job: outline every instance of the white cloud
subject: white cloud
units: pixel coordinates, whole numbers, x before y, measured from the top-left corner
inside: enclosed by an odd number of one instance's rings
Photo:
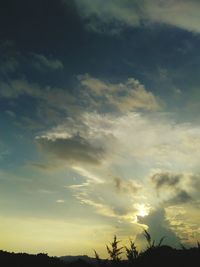
[[[96,183],[99,184],[103,183],[103,180],[99,177],[96,175],[95,175],[92,173],[81,167],[77,166],[73,166],[72,168],[82,176],[86,178],[88,182],[87,186],[88,185],[89,185],[90,180],[91,181]]]
[[[139,109],[151,111],[159,110],[161,107],[161,102],[153,93],[146,90],[144,86],[137,80],[133,78],[129,78],[128,80],[123,83],[115,83],[105,82],[99,79],[90,76],[90,75],[86,74],[86,75],[79,76],[80,84],[87,90],[85,94],[85,98],[89,97],[89,102],[98,108],[100,106],[106,106],[112,109],[118,110],[122,112],[127,112],[133,110]]]

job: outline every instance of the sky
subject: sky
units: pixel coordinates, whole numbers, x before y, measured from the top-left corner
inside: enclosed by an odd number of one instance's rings
[[[200,53],[200,2],[196,0],[123,0],[44,0],[40,1],[26,0],[17,1],[1,0],[0,5],[0,234],[0,249],[9,251],[35,253],[44,252],[50,255],[94,255],[93,248],[103,257],[107,257],[105,245],[109,243],[116,233],[123,246],[132,237],[139,249],[145,248],[143,233],[146,228],[156,241],[165,236],[165,243],[177,248],[182,244],[193,247],[200,238],[200,115]]]

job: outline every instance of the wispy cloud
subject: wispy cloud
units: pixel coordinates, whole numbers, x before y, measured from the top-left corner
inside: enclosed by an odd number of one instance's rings
[[[142,1],[138,0],[130,0],[122,1],[118,0],[114,1],[108,0],[103,6],[101,0],[96,0],[92,1],[86,0],[76,0],[77,5],[80,13],[84,18],[87,18],[87,28],[100,32],[120,33],[118,32],[127,27],[136,27],[147,24],[146,25],[154,23],[161,23],[181,28],[186,30],[195,32],[199,32],[200,21],[199,16],[200,5],[199,1],[195,0],[188,1],[186,0],[172,0],[168,1],[162,0],[151,0],[153,1],[146,0]]]
[[[134,200],[135,200],[134,196],[138,195],[138,190],[133,197],[133,192],[126,192],[126,194],[121,194],[115,190],[115,187],[113,186],[112,179],[110,182],[109,177],[104,177],[104,180],[102,179],[103,182],[99,183],[92,183],[84,184],[84,186],[74,187],[70,187],[71,190],[73,190],[76,197],[82,203],[93,207],[96,212],[104,216],[109,217],[115,218],[117,220],[121,220],[125,222],[133,223],[137,224],[137,216],[139,212]]]
[[[90,76],[90,75],[86,74],[78,77],[82,86],[87,89],[87,93],[91,100],[91,103],[95,103],[96,107],[105,105],[105,107],[121,111],[122,112],[126,112],[137,109],[154,111],[161,109],[161,102],[153,93],[146,90],[144,86],[137,80],[133,78],[129,78],[128,80],[123,83],[114,83],[106,82],[96,78]]]
[[[76,96],[68,90],[64,88],[59,88],[48,86],[49,85],[43,86],[37,83],[30,82],[26,79],[12,79],[0,82],[0,98],[7,100],[12,99],[16,101],[20,100],[23,96],[32,98],[35,104],[35,111],[34,116],[30,117],[25,115],[18,117],[16,113],[18,121],[17,123],[31,129],[39,129],[42,125],[50,123],[55,125],[62,121],[64,117],[68,117],[68,126],[71,123],[73,129],[77,128],[77,118],[79,119],[79,123],[82,124],[80,114],[93,111],[94,112],[106,113],[113,112],[128,113],[126,112],[135,110],[148,111],[156,111],[161,109],[163,102],[151,92],[146,90],[144,86],[137,80],[133,78],[129,78],[127,81],[119,83],[110,83],[110,82],[95,78],[87,74],[78,77],[76,86],[77,96]],[[76,129],[76,135],[80,130]],[[86,123],[86,115],[84,121]]]
[[[82,176],[86,178],[88,182],[92,182],[91,181],[98,184],[100,183],[100,184],[104,182],[102,178],[97,175],[96,175],[81,167],[77,166],[73,166],[72,168]]]
[[[55,203],[57,203],[61,204],[65,202],[63,199],[59,199],[55,201],[57,202]]]
[[[50,58],[47,57],[43,55],[39,54],[32,54],[33,57],[32,62],[33,66],[39,70],[42,71],[46,71],[53,70],[51,71],[60,70],[64,68],[64,66],[61,60]]]
[[[30,101],[32,101],[36,104],[31,106],[36,111],[33,113],[23,114],[18,115],[15,111],[15,106],[14,104],[13,110],[13,114],[15,112],[17,125],[28,128],[32,129],[36,129],[43,128],[44,125],[57,123],[62,120],[62,119],[70,109],[77,102],[72,94],[69,94],[68,91],[61,88],[57,88],[46,85],[47,86],[42,86],[39,84],[30,82],[26,79],[10,79],[9,81],[0,81],[0,98],[6,101],[12,99],[16,103],[25,97],[28,97]],[[25,104],[26,101],[21,101]]]

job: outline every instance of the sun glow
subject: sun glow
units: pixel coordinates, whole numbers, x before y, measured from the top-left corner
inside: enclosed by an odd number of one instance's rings
[[[137,205],[137,209],[138,211],[137,216],[144,217],[148,215],[149,213],[149,207],[148,207],[144,204],[139,204]]]

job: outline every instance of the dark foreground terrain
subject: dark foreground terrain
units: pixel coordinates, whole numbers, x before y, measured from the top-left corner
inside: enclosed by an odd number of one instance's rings
[[[3,251],[0,251],[0,266],[3,267],[53,267],[90,267],[94,266],[103,267],[109,267],[116,266],[123,267],[123,266],[127,267],[131,266],[140,267],[147,266],[151,267],[158,266],[176,267],[196,266],[200,266],[200,248],[196,247],[188,249],[174,249],[168,246],[161,246],[159,247],[147,249],[139,254],[137,258],[130,260],[121,260],[117,261],[96,259],[86,260],[77,258],[76,257],[74,261],[66,262],[61,258],[54,257],[50,257],[46,254],[42,254],[32,255],[24,253],[11,253]]]

